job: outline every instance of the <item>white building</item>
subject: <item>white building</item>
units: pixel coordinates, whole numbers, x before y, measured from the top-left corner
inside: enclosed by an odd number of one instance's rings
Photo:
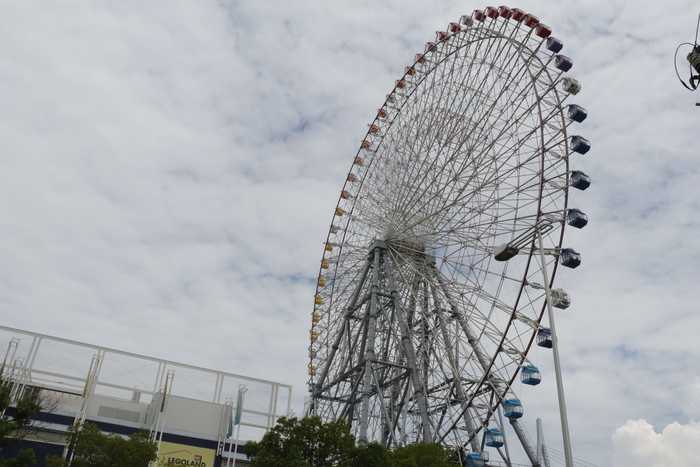
[[[65,452],[67,428],[86,421],[95,423],[102,431],[124,435],[140,430],[148,432],[159,444],[158,466],[181,465],[212,467],[231,465],[236,437],[241,440],[258,439],[275,424],[278,417],[289,415],[292,389],[290,385],[170,361],[7,327],[0,325],[0,349],[4,349],[4,376],[15,381],[14,392],[29,387],[39,387],[47,403],[47,409],[38,415],[35,425],[38,429],[23,444],[33,447],[41,459],[46,453],[59,454]],[[238,454],[236,465],[244,465],[246,456]],[[240,413],[236,408],[242,399]]]

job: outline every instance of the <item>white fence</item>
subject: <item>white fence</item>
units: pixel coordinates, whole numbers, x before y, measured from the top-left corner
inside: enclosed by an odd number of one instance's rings
[[[109,397],[148,404],[161,389],[167,374],[172,372],[174,376],[171,391],[172,396],[214,403],[235,405],[238,388],[245,385],[247,391],[241,414],[241,438],[246,439],[257,439],[277,422],[278,417],[289,415],[292,393],[291,386],[277,382],[180,363],[5,326],[0,326],[0,358],[4,358],[6,371],[22,372],[27,383],[44,388],[71,394],[82,395],[92,360],[98,356],[101,360],[94,391],[94,395]]]

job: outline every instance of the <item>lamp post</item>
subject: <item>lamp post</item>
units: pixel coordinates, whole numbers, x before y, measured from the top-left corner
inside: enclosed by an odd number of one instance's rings
[[[563,441],[566,467],[573,467],[573,459],[567,411],[561,369],[558,340],[552,303],[552,294],[545,262],[545,252],[542,235],[552,230],[554,221],[546,218],[536,223],[531,229],[518,236],[509,243],[497,248],[494,255],[496,260],[507,261],[520,253],[521,248],[538,240],[538,251],[542,266],[542,270],[548,315],[551,332],[555,375]]]

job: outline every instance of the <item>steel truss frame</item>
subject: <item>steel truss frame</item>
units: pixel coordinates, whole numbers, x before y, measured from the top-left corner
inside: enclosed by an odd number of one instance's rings
[[[382,241],[374,241],[362,269],[362,275],[343,318],[345,322],[336,338],[331,358],[327,360],[313,390],[310,412],[322,413],[324,402],[333,402],[326,407],[342,404],[335,417],[349,420],[356,431],[360,444],[378,439],[386,446],[402,445],[408,442],[433,442],[445,437],[453,429],[449,425],[455,418],[446,416],[447,408],[457,407],[459,414],[456,418],[468,433],[470,446],[473,451],[483,450],[482,441],[477,436],[481,427],[487,425],[493,413],[489,411],[486,419],[477,419],[478,415],[470,406],[469,391],[477,382],[463,380],[457,359],[460,354],[448,328],[457,326],[467,337],[466,341],[476,355],[482,372],[487,376],[490,360],[481,349],[475,333],[456,303],[446,283],[432,261],[421,255],[408,260],[422,264],[423,273],[413,278],[411,294],[403,298],[396,279],[402,268],[398,258],[405,245]],[[486,387],[480,397],[491,405],[494,399],[501,400],[507,388],[503,382],[489,375]],[[443,368],[443,382],[430,387],[426,385],[432,371],[431,364]],[[441,347],[446,350],[445,358],[435,358],[431,345],[435,339],[441,339]],[[331,368],[340,361],[342,372],[330,381],[326,381]],[[420,289],[425,291],[421,305],[415,299]],[[372,417],[371,405],[377,406],[380,417]],[[533,451],[524,438],[523,447],[529,455]],[[504,461],[509,462],[509,455],[504,455]],[[398,329],[398,333],[391,335],[392,329]],[[382,339],[377,339],[378,332],[383,334]]]

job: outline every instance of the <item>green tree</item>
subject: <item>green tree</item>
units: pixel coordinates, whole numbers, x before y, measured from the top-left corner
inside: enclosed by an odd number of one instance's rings
[[[78,433],[74,443],[74,454],[71,467],[147,467],[148,463],[156,459],[157,455],[157,445],[149,440],[148,433],[138,432],[127,438],[116,435],[102,433],[96,425],[87,422]],[[59,457],[51,457],[47,463],[47,467],[59,467],[65,465],[65,460]]]
[[[12,416],[4,416],[0,418],[0,450],[23,439],[31,430],[31,420],[42,408],[43,401],[39,389],[34,387],[25,387],[11,412]],[[36,458],[32,449],[24,449],[14,459],[0,460],[0,467],[26,467],[36,462]],[[11,405],[11,395],[14,383],[6,378],[0,376],[0,412],[7,413]]]
[[[36,457],[32,449],[25,449],[21,451],[17,455],[14,459],[2,460],[0,462],[0,467],[27,467],[36,464]]]
[[[371,443],[366,446],[356,446],[348,425],[343,421],[324,423],[317,417],[307,417],[302,419],[292,418],[280,418],[277,424],[258,442],[250,442],[245,445],[245,452],[253,458],[252,466],[257,467],[424,467],[454,467],[458,462],[450,459],[453,453],[438,444],[415,444],[397,448],[393,452],[378,443]]]
[[[302,419],[292,418],[281,418],[277,423],[263,438],[259,443],[247,443],[246,451],[254,455],[253,466],[258,467],[329,467],[339,465],[351,459],[354,449],[354,439],[349,430],[349,426],[343,421],[324,423],[317,417],[306,417]]]
[[[364,447],[361,446],[355,447],[351,454],[351,458],[342,466],[353,467],[393,467],[391,460],[391,452],[382,445],[377,443],[371,443]]]
[[[453,467],[455,464],[449,461],[449,452],[442,446],[438,444],[413,444],[397,448],[392,452],[392,467]]]

